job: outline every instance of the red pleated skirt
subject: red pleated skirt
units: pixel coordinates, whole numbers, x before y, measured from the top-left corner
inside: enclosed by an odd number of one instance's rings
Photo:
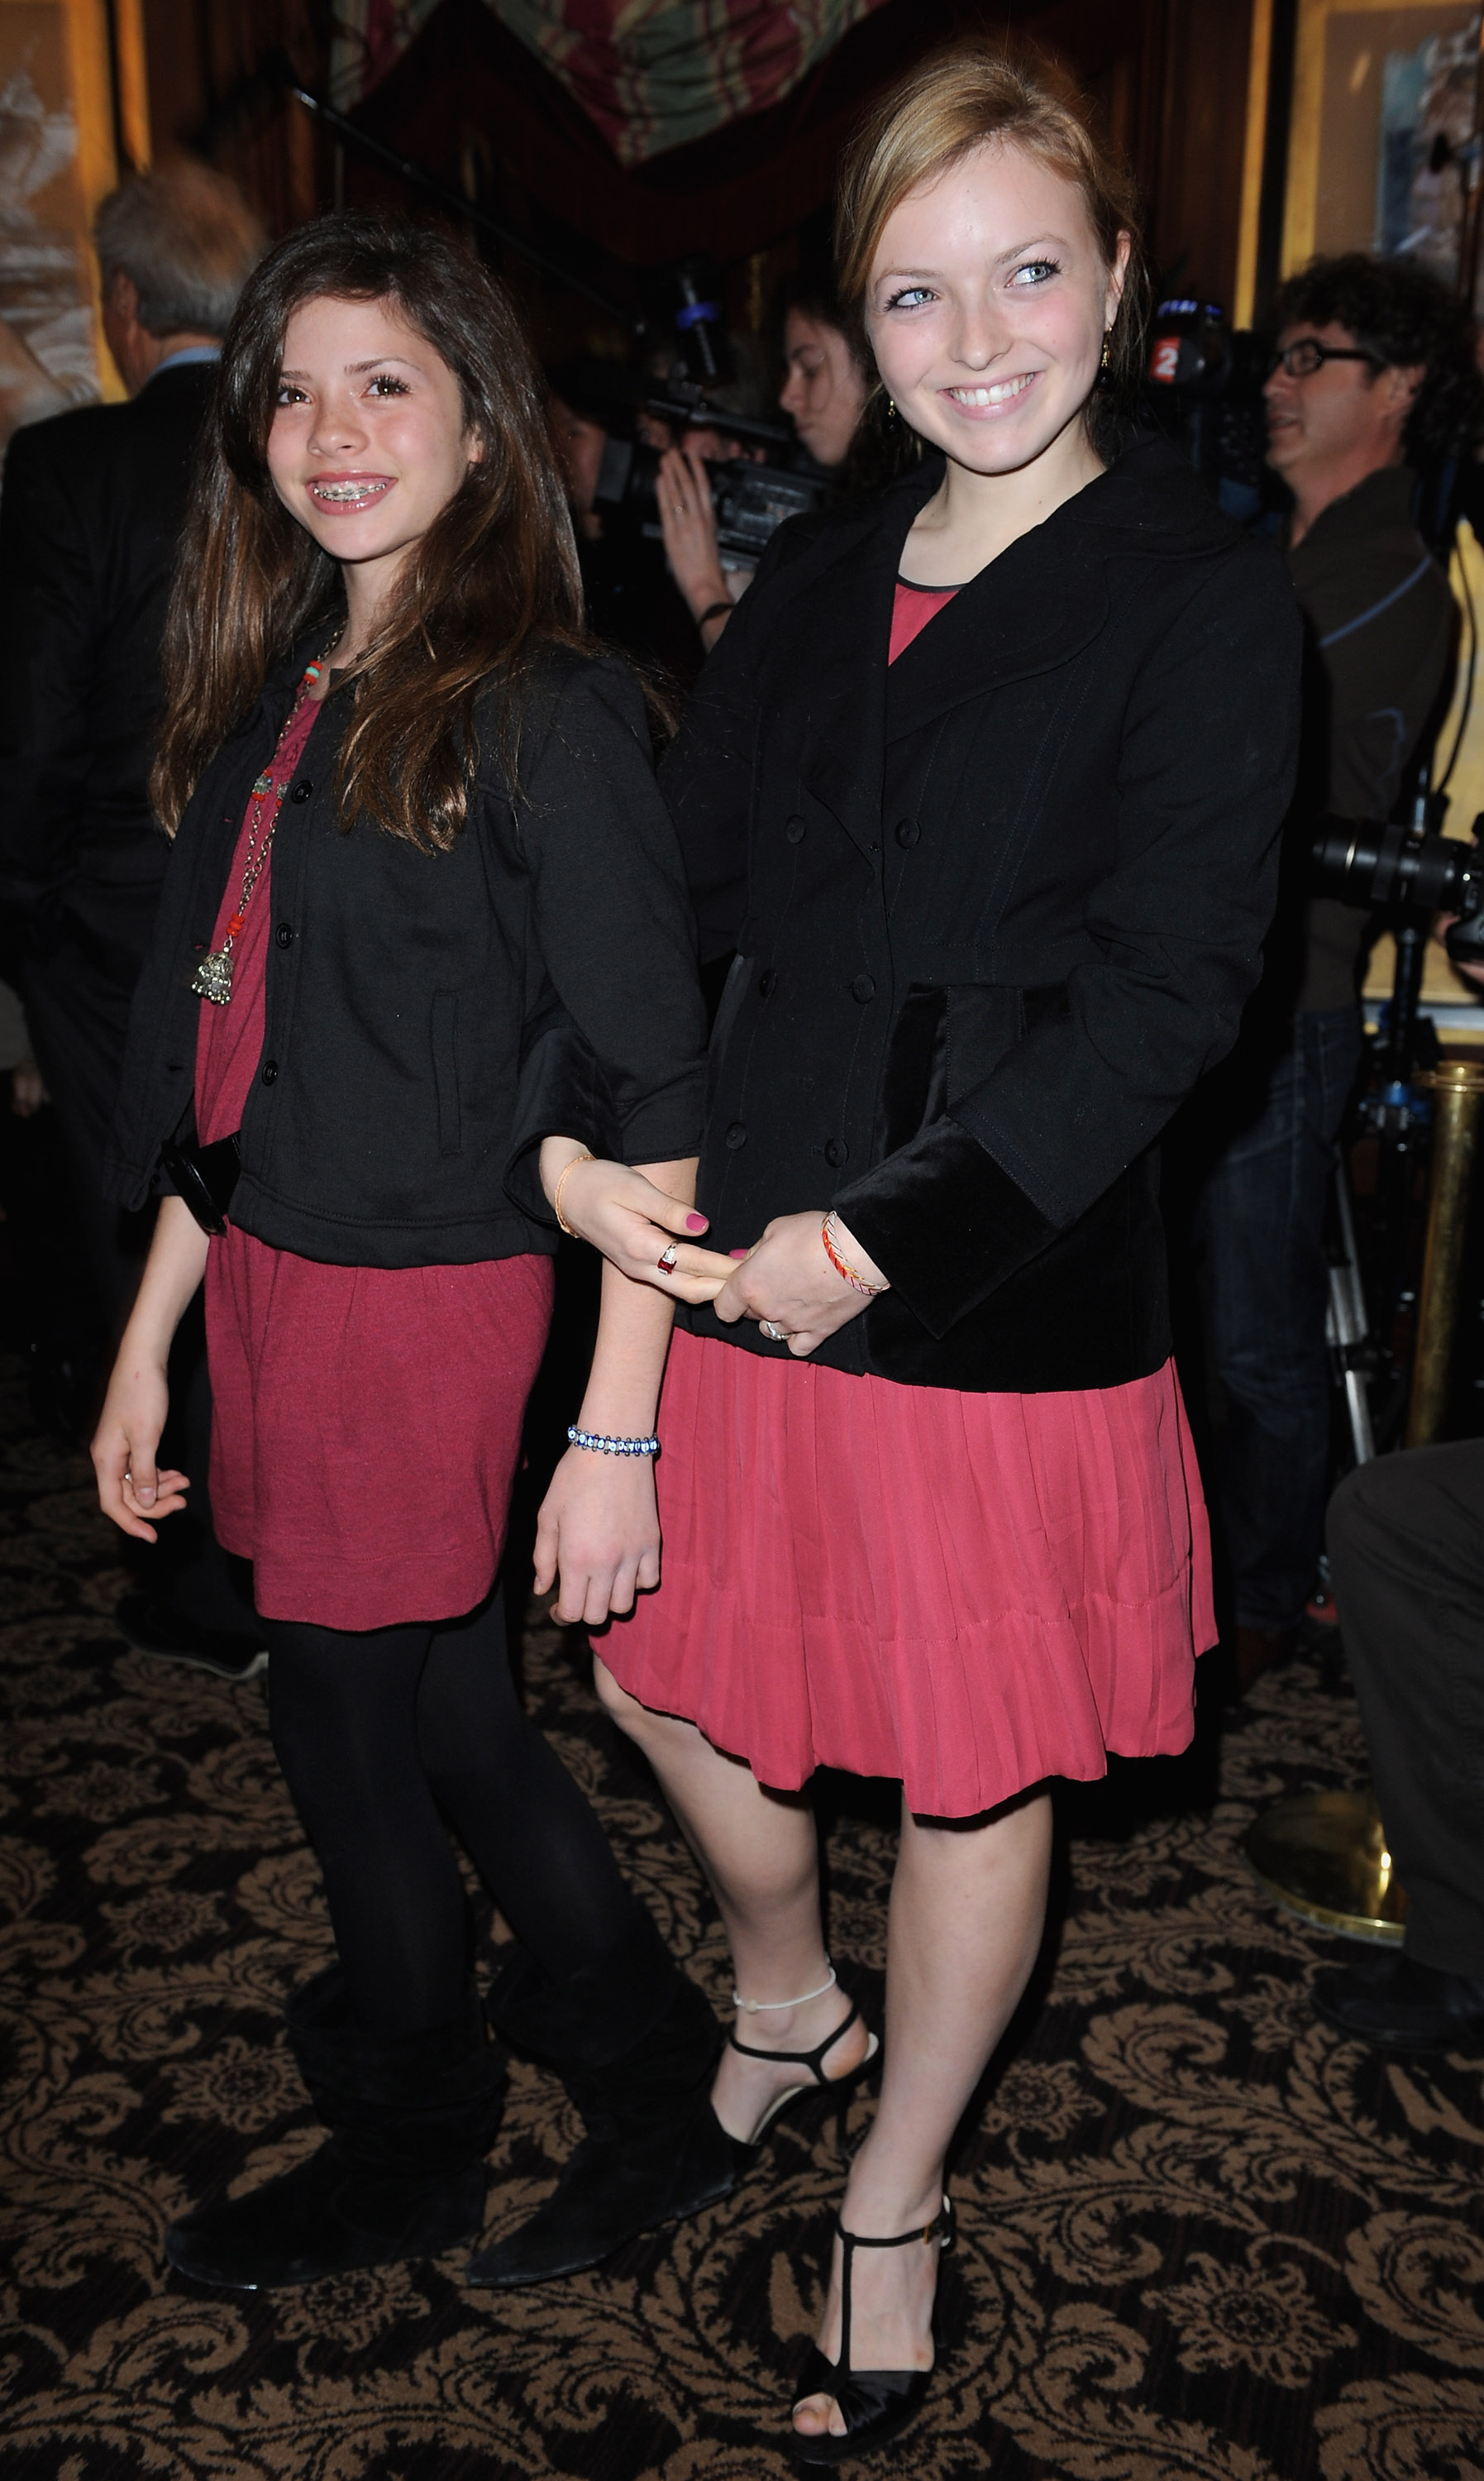
[[[973,1816],[1051,1775],[1091,1780],[1105,1773],[1106,1755],[1175,1755],[1191,1739],[1195,1657],[1214,1642],[1208,1526],[1195,1456],[1174,1365],[1120,1388],[1021,1396],[924,1389],[755,1353],[682,1332],[675,1335],[660,1410],[657,1476],[664,1538],[662,1585],[603,1641],[603,1658],[622,1685],[647,1707],[688,1718],[770,1788],[798,1789],[818,1765],[901,1779],[909,1808],[922,1815]]]

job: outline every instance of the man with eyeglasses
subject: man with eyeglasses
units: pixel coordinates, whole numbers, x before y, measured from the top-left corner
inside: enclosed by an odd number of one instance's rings
[[[1264,977],[1236,1050],[1201,1098],[1201,1143],[1222,1148],[1204,1188],[1198,1222],[1206,1258],[1214,1360],[1226,1404],[1218,1498],[1234,1588],[1237,1686],[1243,1689],[1291,1649],[1318,1566],[1328,1476],[1329,1404],[1322,1232],[1334,1143],[1363,1047],[1357,986],[1366,915],[1332,900],[1305,900],[1304,864],[1321,814],[1384,822],[1400,798],[1408,763],[1441,719],[1450,681],[1456,619],[1452,592],[1415,522],[1419,470],[1474,451],[1484,401],[1467,310],[1420,269],[1355,254],[1315,261],[1283,287],[1276,302],[1277,348],[1264,387],[1268,462],[1293,494],[1284,547],[1307,628],[1304,747],[1278,917],[1266,945]]]

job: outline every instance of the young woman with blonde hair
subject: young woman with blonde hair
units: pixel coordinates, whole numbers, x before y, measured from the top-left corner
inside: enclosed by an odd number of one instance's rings
[[[1277,556],[1239,538],[1174,455],[1118,419],[1139,365],[1144,279],[1135,200],[1079,96],[1054,74],[973,44],[919,67],[875,110],[846,161],[838,222],[842,297],[860,314],[884,392],[926,451],[915,475],[872,503],[784,528],[727,629],[662,770],[711,953],[738,952],[713,1042],[712,1099],[698,1188],[717,1252],[679,1247],[673,1280],[692,1302],[731,1252],[737,1271],[673,1340],[660,1414],[664,1583],[606,1637],[599,1680],[612,1710],[650,1757],[712,1876],[733,1946],[741,2015],[715,2086],[720,2121],[746,2142],[792,2095],[862,2066],[870,2044],[825,1956],[807,1779],[819,1764],[901,1780],[901,1840],[892,1895],[881,2103],[846,2181],[819,2342],[796,2388],[792,2446],[805,2464],[836,2463],[897,2435],[928,2388],[936,2259],[950,2232],[944,2168],[953,2131],[1024,1991],[1042,1933],[1051,1841],[1050,1778],[1101,1775],[1106,1755],[1177,1752],[1190,1737],[1194,1658],[1212,1639],[1205,1513],[1171,1357],[1155,1141],[1184,1095],[1230,1045],[1258,973],[1295,749],[1299,628]]]
[[[634,1231],[644,1262],[687,1228],[703,1080],[693,928],[637,683],[592,647],[538,371],[504,289],[438,227],[351,213],[291,234],[253,272],[230,328],[171,611],[156,802],[174,838],[154,947],[137,997],[115,1138],[118,1195],[134,1207],[166,1183],[154,1243],[92,1447],[103,1508],[141,1538],[182,1504],[188,1477],[157,1467],[170,1335],[203,1281],[215,1423],[211,1499],[223,1545],[249,1560],[269,1645],[273,1742],[322,1870],[338,1962],[289,1999],[290,2042],[330,2137],[289,2173],[183,2217],[166,2234],[171,2263],[199,2281],[253,2289],[445,2248],[479,2232],[503,2068],[467,1969],[465,1909],[451,1822],[518,1942],[490,2001],[496,2028],[557,2065],[590,2128],[536,2220],[474,2260],[472,2281],[515,2284],[596,2261],[631,2233],[726,2192],[731,2155],[706,2102],[719,2030],[620,1876],[591,1809],[515,1700],[495,1583],[527,1397],[548,1331],[558,1177],[578,1146],[652,1166]],[[667,1305],[612,1275],[578,1432],[549,1499],[542,1574],[596,1621],[658,1574],[650,1434]],[[606,1171],[585,1192],[601,1225]]]

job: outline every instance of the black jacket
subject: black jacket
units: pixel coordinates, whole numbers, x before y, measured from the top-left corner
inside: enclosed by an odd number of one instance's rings
[[[697,1151],[704,1087],[704,1024],[695,975],[694,934],[673,831],[655,784],[642,698],[623,664],[552,651],[527,696],[518,755],[519,800],[512,802],[487,715],[468,823],[450,852],[430,854],[361,821],[346,833],[335,815],[332,777],[352,692],[333,692],[316,721],[297,778],[278,814],[270,875],[253,900],[273,902],[264,1055],[241,1125],[242,1167],[231,1220],[272,1245],[322,1262],[392,1267],[474,1262],[557,1246],[531,1152],[544,1134],[570,1134],[629,1162],[669,1161]],[[171,850],[154,944],[136,996],[113,1146],[114,1192],[129,1207],[144,1201],[165,1137],[191,1129],[198,1000],[189,982],[212,933],[250,784],[273,747],[307,645],[274,676],[256,711],[218,755],[193,798]]]
[[[702,920],[704,953],[739,951],[716,1028],[700,1195],[719,1249],[753,1241],[772,1215],[834,1203],[894,1287],[815,1356],[843,1370],[961,1389],[1028,1391],[1115,1385],[1151,1371],[1170,1350],[1154,1139],[1201,1073],[1228,1050],[1259,972],[1296,748],[1300,631],[1291,590],[1273,548],[1243,541],[1168,448],[1142,442],[969,584],[887,669],[893,588],[908,526],[942,473],[935,463],[866,508],[784,528],[707,666],[663,775]],[[786,1349],[698,1311],[692,1327],[764,1353]]]
[[[8,447],[0,504],[0,769],[7,794],[0,810],[0,889],[31,914],[62,904],[106,944],[116,925],[109,890],[158,888],[168,850],[150,813],[147,784],[161,699],[160,650],[170,578],[184,517],[196,441],[216,379],[213,364],[188,364],[158,373],[129,404],[78,407],[19,431]],[[147,906],[117,906],[118,923],[141,925],[124,945],[147,935]],[[138,952],[119,968],[138,970]]]

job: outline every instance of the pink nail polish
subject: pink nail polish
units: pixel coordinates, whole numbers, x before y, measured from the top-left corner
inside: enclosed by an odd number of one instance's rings
[[[687,1228],[692,1232],[701,1232],[707,1228],[707,1217],[697,1213],[690,1213],[687,1218]]]
[[[745,1248],[737,1248],[727,1252],[731,1258],[739,1261],[744,1259],[748,1254]]]

